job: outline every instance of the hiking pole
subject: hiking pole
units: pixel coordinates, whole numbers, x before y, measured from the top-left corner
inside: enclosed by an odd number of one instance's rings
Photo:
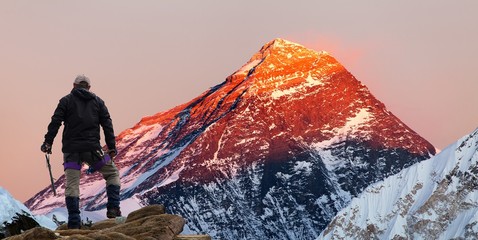
[[[45,154],[47,165],[49,172],[51,184],[51,187],[54,194],[54,196],[56,196],[56,192],[54,184],[54,179],[53,179],[51,167],[50,162],[49,153],[47,153]]]

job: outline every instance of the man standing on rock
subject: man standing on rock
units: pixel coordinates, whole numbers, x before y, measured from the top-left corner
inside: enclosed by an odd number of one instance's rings
[[[51,153],[53,141],[63,121],[64,125],[62,144],[62,151],[64,154],[64,168],[66,179],[65,199],[68,212],[68,229],[75,229],[80,228],[81,220],[79,206],[79,193],[80,171],[84,162],[90,166],[89,171],[99,171],[103,176],[106,181],[107,205],[107,217],[110,218],[121,216],[120,207],[120,184],[119,173],[112,159],[117,155],[115,143],[115,137],[111,118],[107,108],[103,100],[90,91],[90,79],[83,75],[78,75],[74,81],[71,93],[60,99],[59,103],[51,119],[44,142],[41,146],[41,151],[47,153]],[[103,153],[100,143],[100,126],[103,128],[106,144],[108,148],[107,155]]]

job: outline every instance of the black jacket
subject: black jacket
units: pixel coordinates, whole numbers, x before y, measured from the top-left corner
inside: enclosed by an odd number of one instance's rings
[[[112,122],[107,108],[104,101],[91,92],[86,89],[80,88],[74,88],[71,93],[61,99],[54,113],[48,126],[48,131],[45,137],[45,142],[52,145],[55,137],[62,122],[64,123],[63,136],[62,141],[63,145],[62,150],[64,153],[85,152],[97,150],[101,149],[100,140],[100,124],[103,129],[106,143],[109,149],[116,149],[114,132]]]

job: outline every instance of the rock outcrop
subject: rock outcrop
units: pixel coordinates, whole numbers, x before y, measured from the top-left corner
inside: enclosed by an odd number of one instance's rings
[[[33,239],[37,240],[62,239],[89,240],[105,239],[118,240],[125,240],[146,239],[151,240],[155,239],[160,240],[164,240],[175,239],[182,232],[185,222],[182,216],[167,214],[163,205],[151,205],[130,213],[126,218],[120,217],[113,219],[109,219],[95,223],[90,226],[83,226],[82,229],[65,229],[65,225],[59,227],[58,230],[52,231],[46,228],[38,227],[29,230],[19,235],[6,238],[8,240],[26,240]],[[179,239],[210,239],[209,236],[199,236],[192,238],[185,236],[179,236]]]

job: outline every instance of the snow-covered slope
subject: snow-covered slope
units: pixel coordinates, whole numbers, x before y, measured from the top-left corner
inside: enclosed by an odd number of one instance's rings
[[[478,129],[451,145],[434,157],[416,164],[380,182],[369,187],[357,198],[353,199],[349,206],[340,211],[318,239],[477,239],[478,235]]]
[[[393,115],[370,91],[327,52],[317,52],[283,39],[275,39],[265,45],[242,67],[220,83],[189,102],[164,112],[144,118],[133,127],[122,132],[117,138],[118,155],[115,161],[120,170],[122,186],[121,197],[137,199],[141,204],[164,203],[169,212],[186,217],[188,228],[195,232],[206,232],[218,239],[313,239],[321,232],[338,211],[370,184],[376,182],[434,154],[434,147]],[[105,200],[104,180],[98,174],[84,177],[81,182],[81,203],[86,210],[94,211],[104,208]],[[57,181],[59,196],[55,197],[47,187],[26,203],[37,213],[47,213],[63,205],[64,176]]]
[[[17,200],[12,197],[8,191],[1,187],[0,188],[0,226],[4,226],[4,224],[12,223],[12,220],[18,215],[25,215],[31,217],[36,221],[42,226],[50,229],[54,229],[58,226],[50,219],[44,216],[34,216],[26,206]]]

